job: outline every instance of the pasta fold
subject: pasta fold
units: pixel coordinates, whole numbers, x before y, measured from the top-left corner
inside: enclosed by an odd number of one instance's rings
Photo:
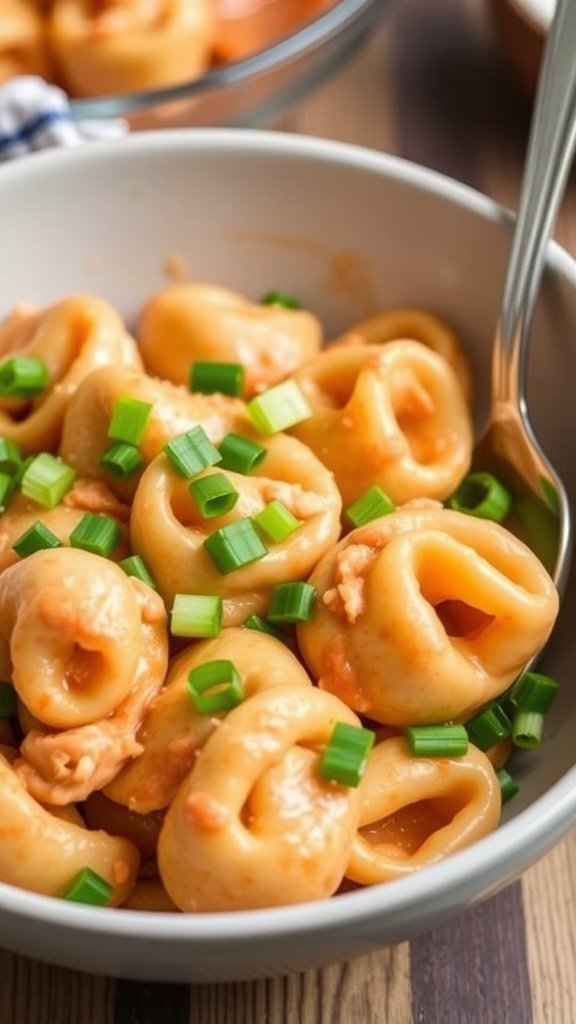
[[[322,330],[318,319],[308,311],[254,303],[235,292],[208,284],[186,283],[171,286],[150,299],[141,313],[137,334],[147,371],[179,384],[188,384],[190,365],[196,360],[241,363],[245,370],[246,397],[272,386],[320,350],[322,339]]]
[[[318,773],[319,750],[326,744],[337,720],[357,726],[358,718],[337,699],[315,688],[284,686],[260,692],[234,709],[207,741],[169,808],[159,837],[158,860],[160,875],[170,897],[182,911],[192,912],[237,910],[293,904],[330,896],[338,888],[346,868],[359,817],[359,792],[321,779]]]
[[[531,550],[497,523],[441,508],[415,508],[406,507],[352,532],[321,560],[309,579],[320,594],[316,613],[311,622],[298,627],[299,648],[309,669],[322,688],[335,693],[351,707],[379,722],[400,726],[462,720],[503,691],[546,642],[558,613],[558,595],[548,574]]]
[[[442,500],[453,491],[469,468],[473,441],[472,425],[465,396],[453,370],[441,356],[416,341],[395,341],[383,346],[366,345],[329,348],[292,375],[310,404],[312,415],[292,428],[291,433],[309,446],[334,474],[345,505],[350,504],[369,488],[378,484],[397,505],[420,496]]]

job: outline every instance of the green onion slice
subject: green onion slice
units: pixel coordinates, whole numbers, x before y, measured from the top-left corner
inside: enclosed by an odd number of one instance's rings
[[[155,581],[142,557],[138,555],[132,555],[122,560],[118,563],[119,567],[129,576],[135,577],[153,589],[157,589]]]
[[[142,401],[127,395],[122,395],[115,401],[108,429],[108,437],[115,440],[136,446],[141,443],[153,408],[152,403]]]
[[[519,785],[513,777],[503,766],[495,770],[500,785],[502,805],[507,802],[519,792]]]
[[[239,397],[243,395],[245,373],[244,368],[241,364],[231,363],[196,361],[191,365],[189,381],[190,391],[207,394],[218,393],[233,397]]]
[[[480,751],[485,751],[501,741],[510,737],[512,730],[510,719],[502,707],[495,703],[487,707],[467,723],[465,727],[470,740]]]
[[[4,361],[0,366],[0,397],[32,397],[44,391],[49,382],[47,369],[42,360],[33,357],[15,356]]]
[[[245,621],[244,626],[249,629],[266,634],[275,638],[284,643],[289,643],[289,638],[287,633],[282,629],[276,626],[264,618],[256,614],[252,614]]]
[[[296,310],[301,308],[300,303],[292,296],[282,291],[276,290],[270,290],[264,294],[260,300],[261,305],[275,306],[287,309]]]
[[[132,444],[124,442],[117,442],[109,447],[100,458],[100,463],[104,469],[119,479],[127,479],[136,473],[141,467],[144,460],[138,448]]]
[[[112,554],[122,535],[122,531],[117,521],[109,516],[91,513],[85,513],[69,535],[70,546],[88,551],[94,554],[107,558]]]
[[[405,735],[411,754],[416,757],[456,757],[465,755],[468,751],[468,735],[463,725],[444,724],[446,725],[416,726],[408,727],[405,731]]]
[[[559,690],[559,684],[555,679],[543,674],[531,672],[525,672],[514,685],[509,695],[509,700],[512,706],[523,711],[532,711],[545,715],[549,710]]]
[[[247,518],[227,525],[212,533],[203,543],[205,549],[219,571],[225,575],[262,558],[267,554],[268,550],[255,529],[251,519]]]
[[[114,892],[112,885],[88,867],[83,867],[62,893],[62,898],[70,901],[97,906],[105,906]]]
[[[8,505],[16,486],[15,478],[11,475],[0,471],[0,512],[4,511],[7,506]]]
[[[279,584],[273,588],[268,611],[268,617],[272,623],[302,623],[310,621],[313,613],[317,592],[315,587],[308,583],[299,581]]]
[[[73,485],[76,475],[75,470],[50,453],[43,452],[35,456],[27,467],[21,479],[21,489],[26,496],[47,508],[55,508]]]
[[[29,528],[16,540],[12,546],[13,550],[18,554],[20,558],[24,558],[40,550],[45,550],[60,547],[61,543],[58,537],[39,520]]]
[[[11,439],[1,437],[0,440],[0,473],[11,475],[15,474],[18,470],[22,461],[22,456],[19,448]]]
[[[221,597],[201,595],[176,594],[171,611],[170,631],[173,636],[184,637],[208,638],[217,637],[221,630],[223,610],[223,601]]]
[[[0,683],[0,718],[3,719],[13,717],[17,714],[17,704],[16,695],[12,684],[4,681]]]
[[[285,505],[280,500],[273,500],[260,512],[253,517],[256,524],[267,536],[274,543],[280,543],[287,539],[300,527],[301,523]]]
[[[512,724],[512,740],[515,746],[529,749],[537,747],[540,743],[542,738],[544,719],[543,715],[537,712],[524,710],[519,709],[514,716]]]
[[[375,733],[370,730],[350,725],[346,723],[338,722],[334,727],[319,763],[319,773],[321,777],[349,787],[357,787],[367,767],[369,756],[375,741]]]
[[[475,472],[465,477],[459,487],[448,499],[446,504],[451,509],[500,523],[506,518],[512,503],[512,495],[508,490],[498,479],[488,472]]]
[[[226,475],[217,471],[209,475],[194,480],[189,486],[189,491],[198,506],[201,515],[205,518],[214,518],[225,514],[233,509],[239,499],[239,494]]]
[[[239,673],[232,661],[225,659],[218,659],[196,667],[189,672],[187,682],[189,693],[197,710],[202,714],[217,714],[228,711],[242,702],[245,696],[241,678]]]
[[[202,427],[198,425],[185,433],[173,439],[164,445],[164,451],[170,463],[177,473],[187,479],[197,475],[205,469],[220,462],[222,458],[220,453],[212,444]]]
[[[246,475],[254,471],[263,461],[268,450],[263,446],[235,433],[228,433],[219,445],[219,450],[221,457],[221,468]]]
[[[367,490],[351,505],[347,509],[345,514],[354,527],[363,526],[369,522],[395,511],[396,506],[388,496],[379,486],[375,485]]]
[[[297,383],[291,380],[287,380],[273,387],[252,399],[247,405],[247,411],[256,428],[265,435],[271,435],[287,429],[311,416],[311,410]]]

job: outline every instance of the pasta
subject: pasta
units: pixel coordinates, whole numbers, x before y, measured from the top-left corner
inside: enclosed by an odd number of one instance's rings
[[[546,571],[528,548],[497,524],[441,508],[411,509],[407,507],[350,533],[317,566],[310,577],[319,594],[319,607],[313,621],[299,627],[298,640],[304,659],[320,686],[335,693],[350,706],[376,720],[397,726],[467,719],[484,704],[503,692],[548,638],[558,611],[558,596]]]
[[[277,583],[307,575],[319,558],[337,539],[340,529],[341,499],[331,475],[309,449],[294,438],[279,434],[262,442],[268,453],[256,472],[248,477],[232,472],[227,474],[240,496],[232,512],[208,523],[200,516],[183,479],[174,472],[165,455],[160,455],[152,462],[143,475],[134,498],[131,520],[131,540],[133,548],[148,564],[165,599],[170,602],[177,593],[219,594],[224,599],[224,625],[240,625],[250,614],[265,611],[272,587]],[[216,568],[202,544],[215,528],[259,513],[269,501],[279,499],[302,523],[302,527],[282,543],[274,545],[262,559],[224,576]]]
[[[449,326],[426,310],[390,309],[353,326],[323,352],[321,323],[282,292],[258,303],[211,285],[192,284],[159,292],[144,304],[137,328],[141,350],[116,311],[100,298],[75,295],[37,313],[20,306],[0,329],[0,881],[64,899],[153,913],[213,913],[264,908],[334,897],[360,886],[393,882],[451,855],[496,829],[515,779],[504,771],[522,737],[524,668],[546,644],[558,612],[558,593],[536,554],[513,534],[513,494],[494,510],[487,501],[455,511],[451,494],[466,480],[472,453],[470,372],[461,345]],[[549,706],[557,685],[548,679],[538,702]],[[192,363],[207,363],[208,377],[193,378]],[[30,363],[35,383],[23,388]]]
[[[332,4],[330,0],[233,0],[185,0],[98,0],[97,4],[83,0],[0,0],[0,83],[17,74],[37,74],[57,82],[73,95],[87,97],[120,93],[131,93],[189,83],[205,74],[214,64],[240,59],[258,51],[295,30],[299,25]]]
[[[139,368],[141,361],[133,339],[128,335],[118,314],[101,299],[87,296],[71,298],[39,312],[21,309],[0,328],[0,359],[14,354],[30,356],[44,361],[51,386],[37,398],[30,399],[5,397],[0,398],[0,435],[18,443],[26,453],[57,447],[65,411],[72,396],[82,380],[96,367],[106,364],[117,364]]]
[[[334,473],[345,504],[351,503],[370,486],[380,485],[397,505],[418,497],[443,499],[453,491],[469,467],[472,448],[472,425],[462,390],[448,363],[420,343],[397,340],[382,347],[368,345],[327,349],[314,360],[309,361],[293,375],[312,408],[312,416],[293,428],[293,434],[310,447]]]
[[[221,721],[199,713],[190,700],[187,690],[187,678],[192,668],[219,658],[230,658],[242,674],[245,696],[249,697],[266,689],[290,682],[291,686],[310,685],[310,680],[294,655],[278,640],[256,632],[228,628],[217,639],[204,641],[182,652],[173,659],[162,691],[144,719],[138,738],[143,747],[141,756],[127,765],[106,788],[107,795],[141,814],[167,807],[175,796],[181,783],[194,764],[198,752]]]
[[[187,384],[191,363],[196,360],[217,360],[243,364],[246,375],[246,393],[248,397],[278,382],[305,360],[319,352],[322,341],[321,326],[316,317],[309,311],[257,304],[232,291],[203,284],[182,283],[166,289],[151,299],[144,308],[139,320],[138,338],[147,370],[178,384]]]

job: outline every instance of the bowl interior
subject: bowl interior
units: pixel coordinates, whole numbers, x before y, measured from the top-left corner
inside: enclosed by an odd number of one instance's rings
[[[0,317],[16,302],[45,303],[75,292],[98,293],[110,301],[132,322],[145,298],[166,283],[176,265],[190,278],[224,284],[256,298],[271,287],[293,292],[322,318],[328,338],[379,306],[410,305],[424,306],[447,318],[460,334],[472,359],[479,420],[486,403],[488,361],[509,240],[510,219],[495,205],[458,184],[398,160],[333,143],[247,132],[197,131],[134,136],[116,145],[96,144],[73,153],[59,152],[30,157],[0,171],[0,219],[4,241],[0,253]],[[540,297],[529,362],[529,406],[535,432],[562,475],[572,499],[576,499],[576,466],[572,454],[576,423],[573,382],[576,377],[576,266],[566,254],[554,247]],[[516,771],[523,787],[507,813],[538,829],[538,809],[531,806],[573,767],[575,758],[576,696],[572,685],[572,621],[576,608],[576,582],[573,574],[544,664],[563,684],[541,751],[518,760]],[[375,890],[370,906],[359,893],[345,897],[351,919],[357,906],[365,917],[379,913],[379,942],[401,937],[419,888],[409,880]],[[497,866],[490,885],[526,865],[538,850],[523,849],[521,822],[482,841]],[[477,879],[466,899],[488,889],[481,860],[472,848],[453,860]],[[400,885],[399,918],[386,918],[389,894]],[[106,960],[92,955],[94,969],[108,969]],[[568,807],[573,821],[576,817],[576,797]],[[555,821],[556,834],[571,823]],[[177,969],[160,976],[184,977]],[[431,924],[425,913],[419,927]],[[138,973],[129,962],[125,973]],[[297,952],[288,965],[297,966]]]

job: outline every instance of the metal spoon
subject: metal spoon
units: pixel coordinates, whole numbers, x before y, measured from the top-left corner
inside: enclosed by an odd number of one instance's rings
[[[565,587],[569,567],[571,548],[571,517],[566,491],[556,472],[541,450],[528,420],[525,396],[525,367],[532,317],[542,275],[547,245],[564,190],[576,145],[576,0],[558,0],[545,52],[532,121],[518,211],[505,280],[501,310],[493,344],[490,409],[487,423],[475,450],[473,462],[475,468],[492,471],[508,484],[514,496],[515,520],[511,527],[522,534],[550,571],[559,591]]]

